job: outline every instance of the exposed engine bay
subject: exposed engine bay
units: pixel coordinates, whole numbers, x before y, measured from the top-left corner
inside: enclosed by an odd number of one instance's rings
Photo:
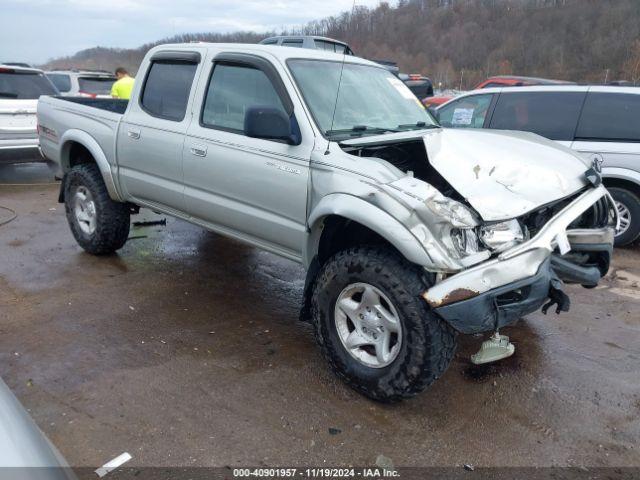
[[[412,139],[407,141],[382,144],[351,147],[344,146],[343,150],[349,154],[361,157],[372,157],[382,159],[390,163],[403,172],[412,172],[414,177],[427,182],[441,192],[445,196],[466,203],[464,199],[442,176],[429,162],[423,139],[416,140]]]

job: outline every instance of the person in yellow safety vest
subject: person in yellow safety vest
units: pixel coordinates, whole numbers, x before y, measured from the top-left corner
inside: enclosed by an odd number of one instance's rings
[[[134,78],[131,77],[126,69],[122,67],[120,67],[115,70],[115,73],[117,80],[113,85],[111,91],[111,96],[115,98],[122,99],[129,99],[134,85]]]

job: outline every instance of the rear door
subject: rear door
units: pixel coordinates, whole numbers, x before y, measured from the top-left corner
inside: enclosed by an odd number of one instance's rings
[[[506,89],[501,92],[490,120],[489,128],[501,130],[515,130],[534,133],[555,141],[567,147],[571,146],[586,93],[586,89],[565,91],[547,90],[541,86],[539,90],[522,92],[524,91]]]
[[[191,51],[159,51],[140,70],[147,73],[140,85],[135,85],[130,104],[118,131],[117,154],[120,182],[127,194],[143,203],[160,206],[180,213],[184,210],[182,150],[186,131],[191,121],[190,106],[193,98],[197,76],[200,71],[202,49],[195,48]]]
[[[572,145],[574,149],[581,152],[589,157],[603,161],[603,168],[626,168],[640,173],[640,94],[631,93],[628,89],[620,89],[592,87],[586,98],[575,135],[575,140]]]
[[[619,188],[611,191],[619,212],[620,228],[616,233],[616,241],[623,245],[634,241],[640,231],[637,226],[640,219],[638,215],[637,200],[633,201],[633,196],[637,191],[638,186],[631,188],[624,184],[614,184],[611,179],[619,178],[627,180],[640,178],[640,94],[634,93],[637,88],[592,87],[588,93],[576,132],[573,148],[589,158],[601,162],[606,185]]]
[[[586,88],[578,91],[573,90],[569,91],[546,90],[540,86],[540,90],[530,91],[532,90],[522,91],[506,89],[501,92],[490,120],[489,128],[494,129],[532,132],[571,148],[581,109],[586,95]]]

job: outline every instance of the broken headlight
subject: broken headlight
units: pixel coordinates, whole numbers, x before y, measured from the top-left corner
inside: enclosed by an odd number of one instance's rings
[[[484,245],[492,250],[500,252],[505,250],[521,242],[525,239],[525,235],[520,224],[516,219],[489,225],[484,225],[480,228],[479,233],[480,239]]]
[[[450,235],[453,245],[461,257],[465,257],[477,253],[480,249],[477,235],[473,229],[466,229],[454,228],[450,230]]]
[[[441,217],[446,219],[452,226],[460,228],[470,228],[476,226],[477,222],[473,213],[471,210],[461,203],[446,197],[425,201],[428,208],[434,213]]]

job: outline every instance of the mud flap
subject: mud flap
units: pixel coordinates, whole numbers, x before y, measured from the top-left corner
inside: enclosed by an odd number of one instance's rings
[[[58,197],[58,203],[64,203],[65,201],[65,189],[67,177],[67,174],[65,173],[61,180],[60,185],[60,189]]]
[[[556,310],[556,314],[563,312],[568,312],[570,308],[570,298],[563,292],[563,283],[553,271],[552,273],[548,295],[549,299],[549,302],[542,306],[542,313],[546,315],[548,310],[554,305],[557,305]]]
[[[320,271],[321,266],[316,255],[312,260],[307,270],[301,308],[299,314],[299,321],[307,323],[310,323],[312,318],[311,305],[311,299],[316,278]]]

